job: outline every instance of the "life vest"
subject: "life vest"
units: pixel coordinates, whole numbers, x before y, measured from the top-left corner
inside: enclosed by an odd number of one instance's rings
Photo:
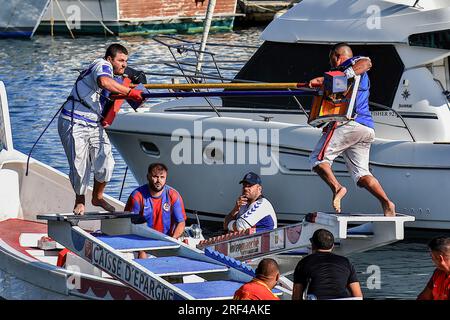
[[[104,109],[103,107],[102,115],[102,119],[101,123],[103,127],[107,127],[112,124],[116,116],[125,100],[126,99],[118,99],[108,103],[106,103]],[[115,80],[125,86],[130,87],[131,81],[131,79],[127,77],[122,77],[118,78],[115,78]]]
[[[432,277],[433,282],[432,283],[432,290],[433,300],[450,300],[450,276],[443,271],[438,269],[434,273]]]
[[[131,84],[140,84],[138,83],[146,84],[147,80],[144,72],[132,68],[127,66],[124,73],[125,76],[119,76],[114,78],[117,82],[129,88]],[[105,105],[102,112],[102,119],[101,123],[103,127],[107,127],[112,124],[116,116],[125,100],[123,99],[119,99],[111,101],[105,101]],[[104,96],[109,97],[110,93],[109,91],[104,90]]]

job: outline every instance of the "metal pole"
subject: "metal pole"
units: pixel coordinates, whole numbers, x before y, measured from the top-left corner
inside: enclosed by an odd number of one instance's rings
[[[202,38],[201,42],[200,51],[198,58],[196,70],[198,72],[200,72],[203,58],[203,52],[205,49],[208,36],[212,20],[213,14],[215,8],[216,2],[216,0],[209,0],[208,6],[204,23],[203,30]]]
[[[53,39],[54,35],[54,3],[53,1],[55,0],[51,0],[51,16],[50,20],[51,30],[51,36]]]
[[[60,5],[58,0],[54,0],[56,3],[62,16],[63,16],[64,21],[69,32],[72,38],[72,39],[76,39],[75,38],[68,23],[63,10]]]

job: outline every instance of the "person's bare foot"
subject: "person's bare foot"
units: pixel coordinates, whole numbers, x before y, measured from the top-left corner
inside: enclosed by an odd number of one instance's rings
[[[389,201],[387,203],[382,205],[384,213],[384,216],[394,216],[396,215],[395,210],[395,204],[393,202]]]
[[[106,210],[106,211],[113,212],[115,211],[115,207],[114,207],[108,203],[102,198],[103,199],[95,199],[93,198],[91,202],[93,206],[99,206]]]
[[[76,203],[74,207],[73,212],[76,215],[84,215],[85,210],[85,206],[84,203]]]
[[[73,209],[73,213],[76,215],[84,215],[85,211],[85,196],[76,194],[75,197],[75,204]]]
[[[334,195],[332,203],[333,205],[333,207],[337,213],[340,213],[341,211],[341,199],[346,195],[347,191],[348,190],[344,187],[339,188],[337,191]]]

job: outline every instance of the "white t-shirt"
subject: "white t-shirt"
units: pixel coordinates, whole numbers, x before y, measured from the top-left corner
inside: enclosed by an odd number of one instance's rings
[[[249,205],[248,204],[240,207],[239,212],[237,215],[235,231],[241,231],[252,227],[256,227],[256,232],[268,231],[277,228],[277,219],[276,214],[270,202],[266,198],[262,198]]]
[[[100,117],[106,100],[103,96],[102,90],[98,85],[97,79],[101,76],[105,76],[113,78],[113,68],[111,63],[104,59],[102,58],[96,60],[85,70],[81,74],[82,79],[75,84],[70,94],[77,100],[83,99],[92,109],[86,107],[82,103],[70,100],[65,103],[64,108],[67,111],[72,112],[72,103],[74,103],[74,122],[91,125],[98,125],[95,123],[101,121]],[[71,120],[71,116],[65,112],[60,115],[66,119]]]

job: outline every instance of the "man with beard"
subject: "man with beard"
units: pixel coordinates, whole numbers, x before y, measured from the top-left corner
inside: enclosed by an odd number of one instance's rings
[[[107,49],[104,57],[96,60],[85,70],[78,77],[70,94],[63,106],[58,122],[58,132],[68,160],[70,169],[69,173],[70,181],[75,192],[75,201],[73,212],[80,215],[85,213],[85,199],[90,179],[91,167],[94,172],[94,182],[91,203],[108,211],[115,211],[115,208],[104,199],[103,194],[106,185],[112,177],[114,162],[109,139],[102,125],[103,112],[107,99],[107,95],[112,92],[126,95],[128,99],[140,104],[143,102],[142,91],[124,86],[114,78],[122,76],[127,68],[128,52],[126,48],[119,44],[112,44]]]
[[[242,184],[242,193],[236,201],[235,205],[228,215],[225,217],[223,225],[224,230],[230,232],[242,231],[251,228],[255,228],[257,232],[269,231],[277,228],[277,219],[276,214],[270,202],[262,193],[262,182],[260,177],[254,172],[248,172],[239,183]]]
[[[140,215],[147,224],[147,226],[172,237],[178,239],[184,232],[186,216],[182,198],[176,190],[166,184],[168,169],[163,163],[154,163],[149,166],[147,177],[148,183],[134,190],[129,197],[126,205],[125,210]],[[139,252],[139,258],[146,258],[145,252]]]

